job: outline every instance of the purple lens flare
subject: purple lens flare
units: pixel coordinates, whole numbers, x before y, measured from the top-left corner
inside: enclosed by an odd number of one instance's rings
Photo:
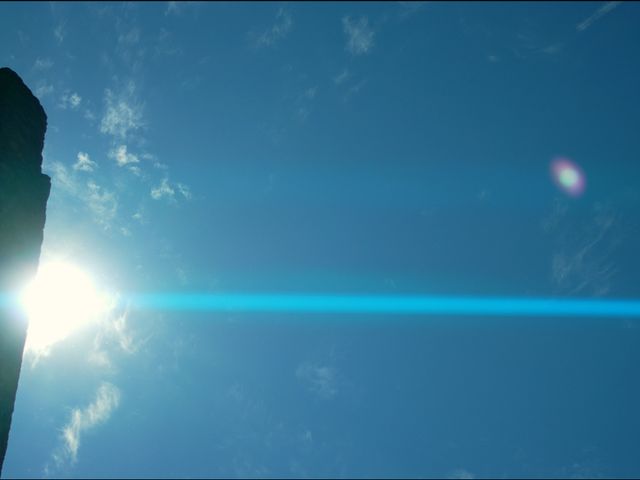
[[[562,157],[556,157],[551,163],[551,174],[555,184],[565,193],[573,197],[578,197],[584,193],[586,186],[586,178],[584,173],[581,168],[569,159]]]

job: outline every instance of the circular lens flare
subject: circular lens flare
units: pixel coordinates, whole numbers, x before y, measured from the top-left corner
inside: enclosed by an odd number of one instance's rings
[[[586,187],[586,179],[584,174],[580,167],[570,160],[562,157],[556,157],[551,163],[551,175],[556,185],[565,193],[573,197],[577,197],[583,194]]]

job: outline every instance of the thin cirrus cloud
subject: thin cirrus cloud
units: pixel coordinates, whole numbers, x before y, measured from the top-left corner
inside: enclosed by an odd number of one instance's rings
[[[77,160],[73,167],[74,170],[88,172],[93,172],[96,167],[97,167],[97,163],[90,159],[89,154],[84,152],[79,152],[77,156]]]
[[[102,325],[94,338],[92,349],[87,356],[90,363],[98,367],[106,368],[113,371],[114,367],[112,356],[116,347],[122,352],[129,355],[136,353],[141,342],[136,339],[127,324],[128,312],[125,311],[114,315],[110,315]]]
[[[259,47],[268,47],[273,45],[278,41],[286,37],[293,25],[293,20],[291,14],[280,7],[276,15],[276,23],[259,35],[256,41],[256,45]]]
[[[367,17],[362,17],[356,21],[352,21],[351,17],[347,16],[342,18],[342,21],[344,32],[347,36],[347,43],[346,48],[352,55],[360,55],[368,53],[374,47],[374,32],[369,26]]]
[[[296,370],[296,376],[306,387],[309,391],[318,395],[323,398],[328,399],[335,397],[338,393],[335,370],[327,366],[317,365],[309,363],[301,363]]]
[[[54,28],[53,33],[54,36],[58,44],[62,44],[66,36],[66,24],[65,22],[61,22]]]
[[[333,77],[333,82],[337,85],[339,85],[343,83],[347,80],[348,80],[350,76],[350,72],[345,67],[340,73]]]
[[[74,464],[77,460],[79,450],[84,432],[106,422],[110,417],[113,411],[119,406],[121,397],[120,390],[114,385],[104,381],[98,388],[93,402],[88,405],[84,408],[76,408],[72,410],[70,419],[67,424],[63,427],[62,432],[63,448],[61,453],[54,454],[54,459],[59,467],[68,461]]]
[[[118,166],[122,167],[133,164],[136,164],[140,162],[138,156],[134,154],[129,152],[126,145],[119,145],[116,149],[112,149],[109,153],[109,157],[115,159]]]
[[[34,64],[33,69],[36,70],[46,70],[51,68],[54,64],[54,63],[51,59],[47,58],[41,59],[42,58],[37,58]]]
[[[34,92],[35,96],[41,99],[47,96],[52,94],[54,90],[53,86],[44,82],[42,82],[35,88]]]
[[[82,97],[77,93],[71,93],[67,92],[62,95],[60,100],[59,107],[63,109],[70,109],[74,110],[78,108],[82,101]]]
[[[609,205],[595,205],[592,218],[578,223],[570,223],[569,205],[565,203],[557,203],[553,211],[544,221],[542,226],[545,232],[555,236],[556,248],[551,259],[551,283],[558,293],[571,295],[586,294],[597,297],[605,295],[610,291],[614,278],[618,272],[618,265],[614,262],[615,252],[623,237],[620,226],[620,217]]]
[[[602,6],[586,19],[577,25],[576,28],[579,31],[583,31],[587,29],[600,19],[605,15],[609,13],[619,6],[623,2],[619,1],[609,1]]]
[[[140,139],[139,133],[146,125],[144,118],[142,105],[135,97],[136,86],[134,82],[130,82],[118,96],[110,89],[105,90],[105,110],[100,125],[101,133],[111,136],[114,145],[108,153],[108,157],[114,159],[117,165],[126,168],[139,177],[146,179],[146,175],[143,173],[141,157],[130,152],[124,141]],[[179,183],[172,187],[166,176],[157,187],[152,188],[151,197],[155,200],[166,198],[170,200],[176,200],[176,192],[186,199],[191,199],[191,192],[186,185]],[[150,157],[150,154],[143,154],[142,158]]]
[[[172,201],[176,199],[176,193],[179,193],[184,198],[188,200],[192,198],[192,195],[189,187],[181,183],[177,183],[174,187],[170,183],[167,178],[163,178],[160,184],[156,187],[152,188],[150,194],[153,199],[156,200],[166,199]]]
[[[129,137],[131,133],[138,131],[144,126],[142,110],[142,106],[125,98],[125,95],[116,96],[111,90],[107,89],[105,93],[105,111],[101,121],[100,128],[101,133],[110,135],[119,139],[125,139]]]
[[[109,229],[117,214],[118,206],[118,201],[116,195],[112,192],[104,188],[92,181],[87,183],[86,198],[88,202],[88,206],[94,217],[95,221],[106,229]]]
[[[467,480],[472,480],[475,478],[474,474],[465,469],[457,469],[455,470],[449,474],[448,478],[452,479]]]
[[[118,209],[118,200],[115,193],[91,180],[86,183],[78,179],[74,172],[91,172],[86,169],[87,163],[79,159],[84,157],[83,152],[79,152],[78,161],[74,165],[84,165],[86,168],[76,168],[70,169],[61,162],[46,163],[45,168],[52,178],[52,195],[56,196],[61,194],[76,198],[88,209],[94,222],[106,230],[110,230],[113,223],[116,218]],[[87,155],[86,160],[93,163]]]

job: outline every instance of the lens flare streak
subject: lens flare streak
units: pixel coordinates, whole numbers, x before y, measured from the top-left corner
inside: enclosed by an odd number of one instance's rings
[[[465,316],[562,317],[640,317],[640,300],[574,299],[510,297],[432,296],[345,295],[255,294],[221,293],[157,293],[125,296],[121,298],[132,310],[200,312],[290,313],[412,315]],[[0,293],[0,308],[12,307],[17,301],[10,295]]]
[[[410,296],[360,295],[309,295],[287,294],[180,294],[171,293],[167,294],[142,294],[129,297],[130,308],[146,310],[209,312],[315,313],[334,314],[391,314],[457,316],[548,316],[571,317],[640,317],[640,301],[632,300],[576,299],[499,297]]]

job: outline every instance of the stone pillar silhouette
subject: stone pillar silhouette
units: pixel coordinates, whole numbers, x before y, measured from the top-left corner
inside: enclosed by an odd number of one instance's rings
[[[45,111],[38,100],[15,72],[8,68],[0,68],[0,296],[14,293],[33,277],[37,269],[43,238],[47,201],[50,191],[50,178],[41,171],[44,140],[47,122]],[[0,301],[0,473],[4,461],[21,366],[28,321],[18,309]]]

